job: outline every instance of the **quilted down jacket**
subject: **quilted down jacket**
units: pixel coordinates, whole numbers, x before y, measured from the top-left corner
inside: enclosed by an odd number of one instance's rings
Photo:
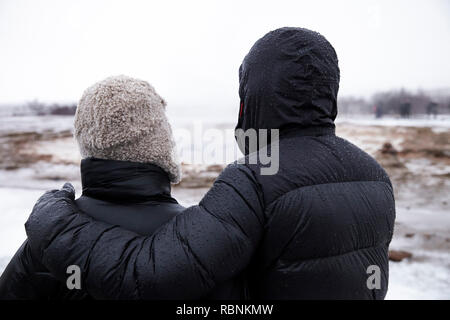
[[[185,209],[171,195],[171,187],[167,173],[157,166],[153,165],[124,161],[105,160],[93,158],[88,158],[81,161],[81,172],[83,191],[82,196],[76,200],[77,206],[84,212],[97,220],[112,224],[117,225],[142,235],[151,235],[162,225]],[[65,281],[59,281],[43,266],[38,256],[33,255],[29,242],[25,241],[8,265],[0,279],[0,299],[87,299],[91,298],[86,290],[68,290]],[[234,278],[214,290],[207,298],[218,299],[242,299],[245,294],[244,282]]]
[[[395,211],[392,185],[386,173],[373,158],[349,142],[335,135],[334,120],[337,114],[336,102],[339,83],[339,71],[336,53],[325,37],[309,30],[297,28],[282,28],[269,33],[255,43],[240,67],[240,89],[241,107],[237,128],[248,129],[279,129],[279,167],[276,174],[262,175],[262,162],[251,164],[249,160],[254,154],[246,154],[246,161],[231,164],[223,171],[198,205],[190,207],[163,226],[153,236],[140,236],[133,232],[95,220],[81,213],[73,200],[73,191],[69,184],[61,190],[47,193],[38,201],[26,225],[27,232],[33,252],[42,257],[42,262],[57,278],[64,279],[67,265],[74,264],[82,268],[84,288],[95,297],[117,299],[141,298],[146,299],[190,299],[202,297],[219,284],[240,274],[246,274],[252,299],[384,299],[388,286],[388,247],[393,234]],[[376,265],[380,271],[380,287],[372,288],[367,285],[369,267]],[[258,150],[272,153],[272,144]]]

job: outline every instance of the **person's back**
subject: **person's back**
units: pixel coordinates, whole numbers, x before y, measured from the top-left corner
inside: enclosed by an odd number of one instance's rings
[[[77,206],[86,213],[97,220],[119,226],[142,235],[149,235],[153,233],[162,225],[184,209],[171,195],[171,189],[169,177],[160,167],[150,164],[126,161],[106,160],[94,158],[82,159],[81,170],[83,189],[83,195],[76,200]]]
[[[75,202],[82,211],[96,220],[118,226],[141,235],[151,235],[166,222],[185,209],[171,196],[171,183],[179,182],[181,175],[180,165],[176,158],[176,152],[170,126],[165,115],[165,102],[147,82],[123,76],[108,78],[88,88],[80,99],[75,117],[75,136],[83,159],[81,163],[82,196]],[[85,290],[69,290],[65,282],[59,281],[44,267],[40,258],[33,255],[29,243],[26,241],[8,264],[0,280],[0,299],[84,299],[91,297]],[[245,293],[242,281],[237,279],[223,284],[210,293],[209,298],[218,299],[243,298]],[[121,249],[104,246],[101,255],[108,254],[108,250]],[[72,232],[70,236],[78,239],[76,233]]]
[[[106,78],[86,89],[77,106],[74,125],[74,133],[83,159],[81,163],[82,196],[75,201],[80,209],[97,220],[119,226],[142,235],[150,235],[162,225],[184,209],[171,195],[171,183],[179,182],[181,175],[181,168],[175,156],[176,152],[170,126],[165,115],[165,102],[147,82],[124,76]],[[29,244],[25,241],[5,270],[0,280],[0,298],[7,299],[75,299],[90,298],[84,290],[69,290],[66,284],[56,280],[49,271],[44,268],[39,258],[32,255]]]
[[[265,228],[266,232],[251,265],[251,297],[266,299],[382,299],[386,295],[388,280],[388,247],[391,240],[395,215],[392,188],[388,177],[382,168],[367,154],[347,141],[336,136],[331,128],[312,132],[297,130],[283,134],[280,140],[280,152],[286,156],[280,157],[279,171],[278,175],[257,175],[258,170],[254,170],[264,195],[266,223]],[[381,272],[379,286],[376,291],[367,286],[367,281],[373,270],[369,266],[376,266]]]
[[[387,289],[388,259],[388,246],[392,237],[395,213],[392,186],[386,173],[373,158],[349,142],[335,135],[334,119],[337,113],[336,100],[339,83],[339,70],[336,55],[332,47],[321,35],[305,29],[291,28],[282,28],[269,33],[257,42],[246,57],[240,69],[240,91],[242,106],[237,129],[279,129],[279,171],[274,175],[261,175],[260,165],[248,165],[255,175],[262,190],[265,207],[265,234],[251,265],[253,279],[251,287],[251,296],[268,299],[384,298]],[[368,269],[373,264],[381,269],[379,290],[371,290],[367,287]]]
[[[105,160],[93,158],[82,159],[81,172],[83,187],[83,195],[75,201],[77,205],[83,212],[97,220],[121,227],[141,235],[151,235],[161,226],[185,209],[171,195],[171,186],[167,173],[156,165],[123,161]],[[245,275],[241,275],[219,285],[210,292],[203,298],[216,300],[231,299],[244,299],[248,298]],[[105,255],[109,248],[105,248]],[[77,297],[81,294],[75,293]]]
[[[93,158],[82,159],[81,172],[83,187],[83,194],[76,201],[79,208],[84,212],[97,220],[119,226],[142,235],[150,235],[166,222],[185,209],[171,196],[170,182],[167,174],[156,165],[126,161],[105,160]],[[81,290],[69,290],[66,284],[54,278],[50,272],[41,264],[40,259],[33,256],[27,240],[15,255],[3,273],[0,282],[0,299],[90,299],[89,294],[81,288]]]

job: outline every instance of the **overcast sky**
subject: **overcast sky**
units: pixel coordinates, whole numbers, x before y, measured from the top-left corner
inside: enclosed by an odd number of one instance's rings
[[[341,75],[340,95],[369,95],[378,90],[403,87],[413,89],[422,88],[426,89],[450,87],[450,0],[397,1],[298,1],[242,1],[131,1],[91,0],[79,1],[0,0],[0,103],[22,102],[37,99],[41,101],[77,101],[87,86],[110,75],[124,74],[148,80],[173,108],[197,108],[207,110],[222,108],[237,108],[238,68],[243,58],[255,41],[269,31],[282,26],[300,26],[319,31],[334,45],[340,61]]]

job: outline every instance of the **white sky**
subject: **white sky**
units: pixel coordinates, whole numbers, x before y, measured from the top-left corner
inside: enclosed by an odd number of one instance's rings
[[[37,99],[41,101],[77,101],[85,88],[109,75],[124,74],[148,80],[174,109],[198,108],[210,113],[219,108],[237,108],[238,68],[243,58],[255,41],[270,30],[284,26],[300,26],[319,31],[334,45],[340,61],[341,75],[341,95],[353,94],[367,96],[378,90],[404,87],[412,89],[422,88],[426,89],[450,87],[450,0],[402,1],[397,0],[383,1],[261,1],[167,1],[112,1],[78,0],[74,1],[0,0],[0,103],[14,103]]]

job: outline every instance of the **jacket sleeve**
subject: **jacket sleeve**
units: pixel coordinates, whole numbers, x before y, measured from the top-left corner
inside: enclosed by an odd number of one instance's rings
[[[40,198],[26,224],[27,233],[33,249],[42,255],[44,265],[58,278],[63,281],[66,277],[66,268],[70,265],[78,265],[82,272],[82,289],[86,289],[94,298],[121,299],[193,299],[202,297],[218,284],[235,276],[247,266],[261,238],[264,222],[264,203],[259,185],[252,171],[244,165],[232,164],[225,169],[215,182],[213,186],[197,206],[192,206],[163,226],[153,236],[143,237],[121,228],[96,221],[80,213],[73,200],[74,196],[73,187],[66,184],[62,190],[49,192]]]
[[[38,260],[33,257],[31,251],[28,241],[25,241],[13,257],[0,277],[0,300],[25,300],[48,299],[52,298],[60,285],[58,280],[48,273]]]

